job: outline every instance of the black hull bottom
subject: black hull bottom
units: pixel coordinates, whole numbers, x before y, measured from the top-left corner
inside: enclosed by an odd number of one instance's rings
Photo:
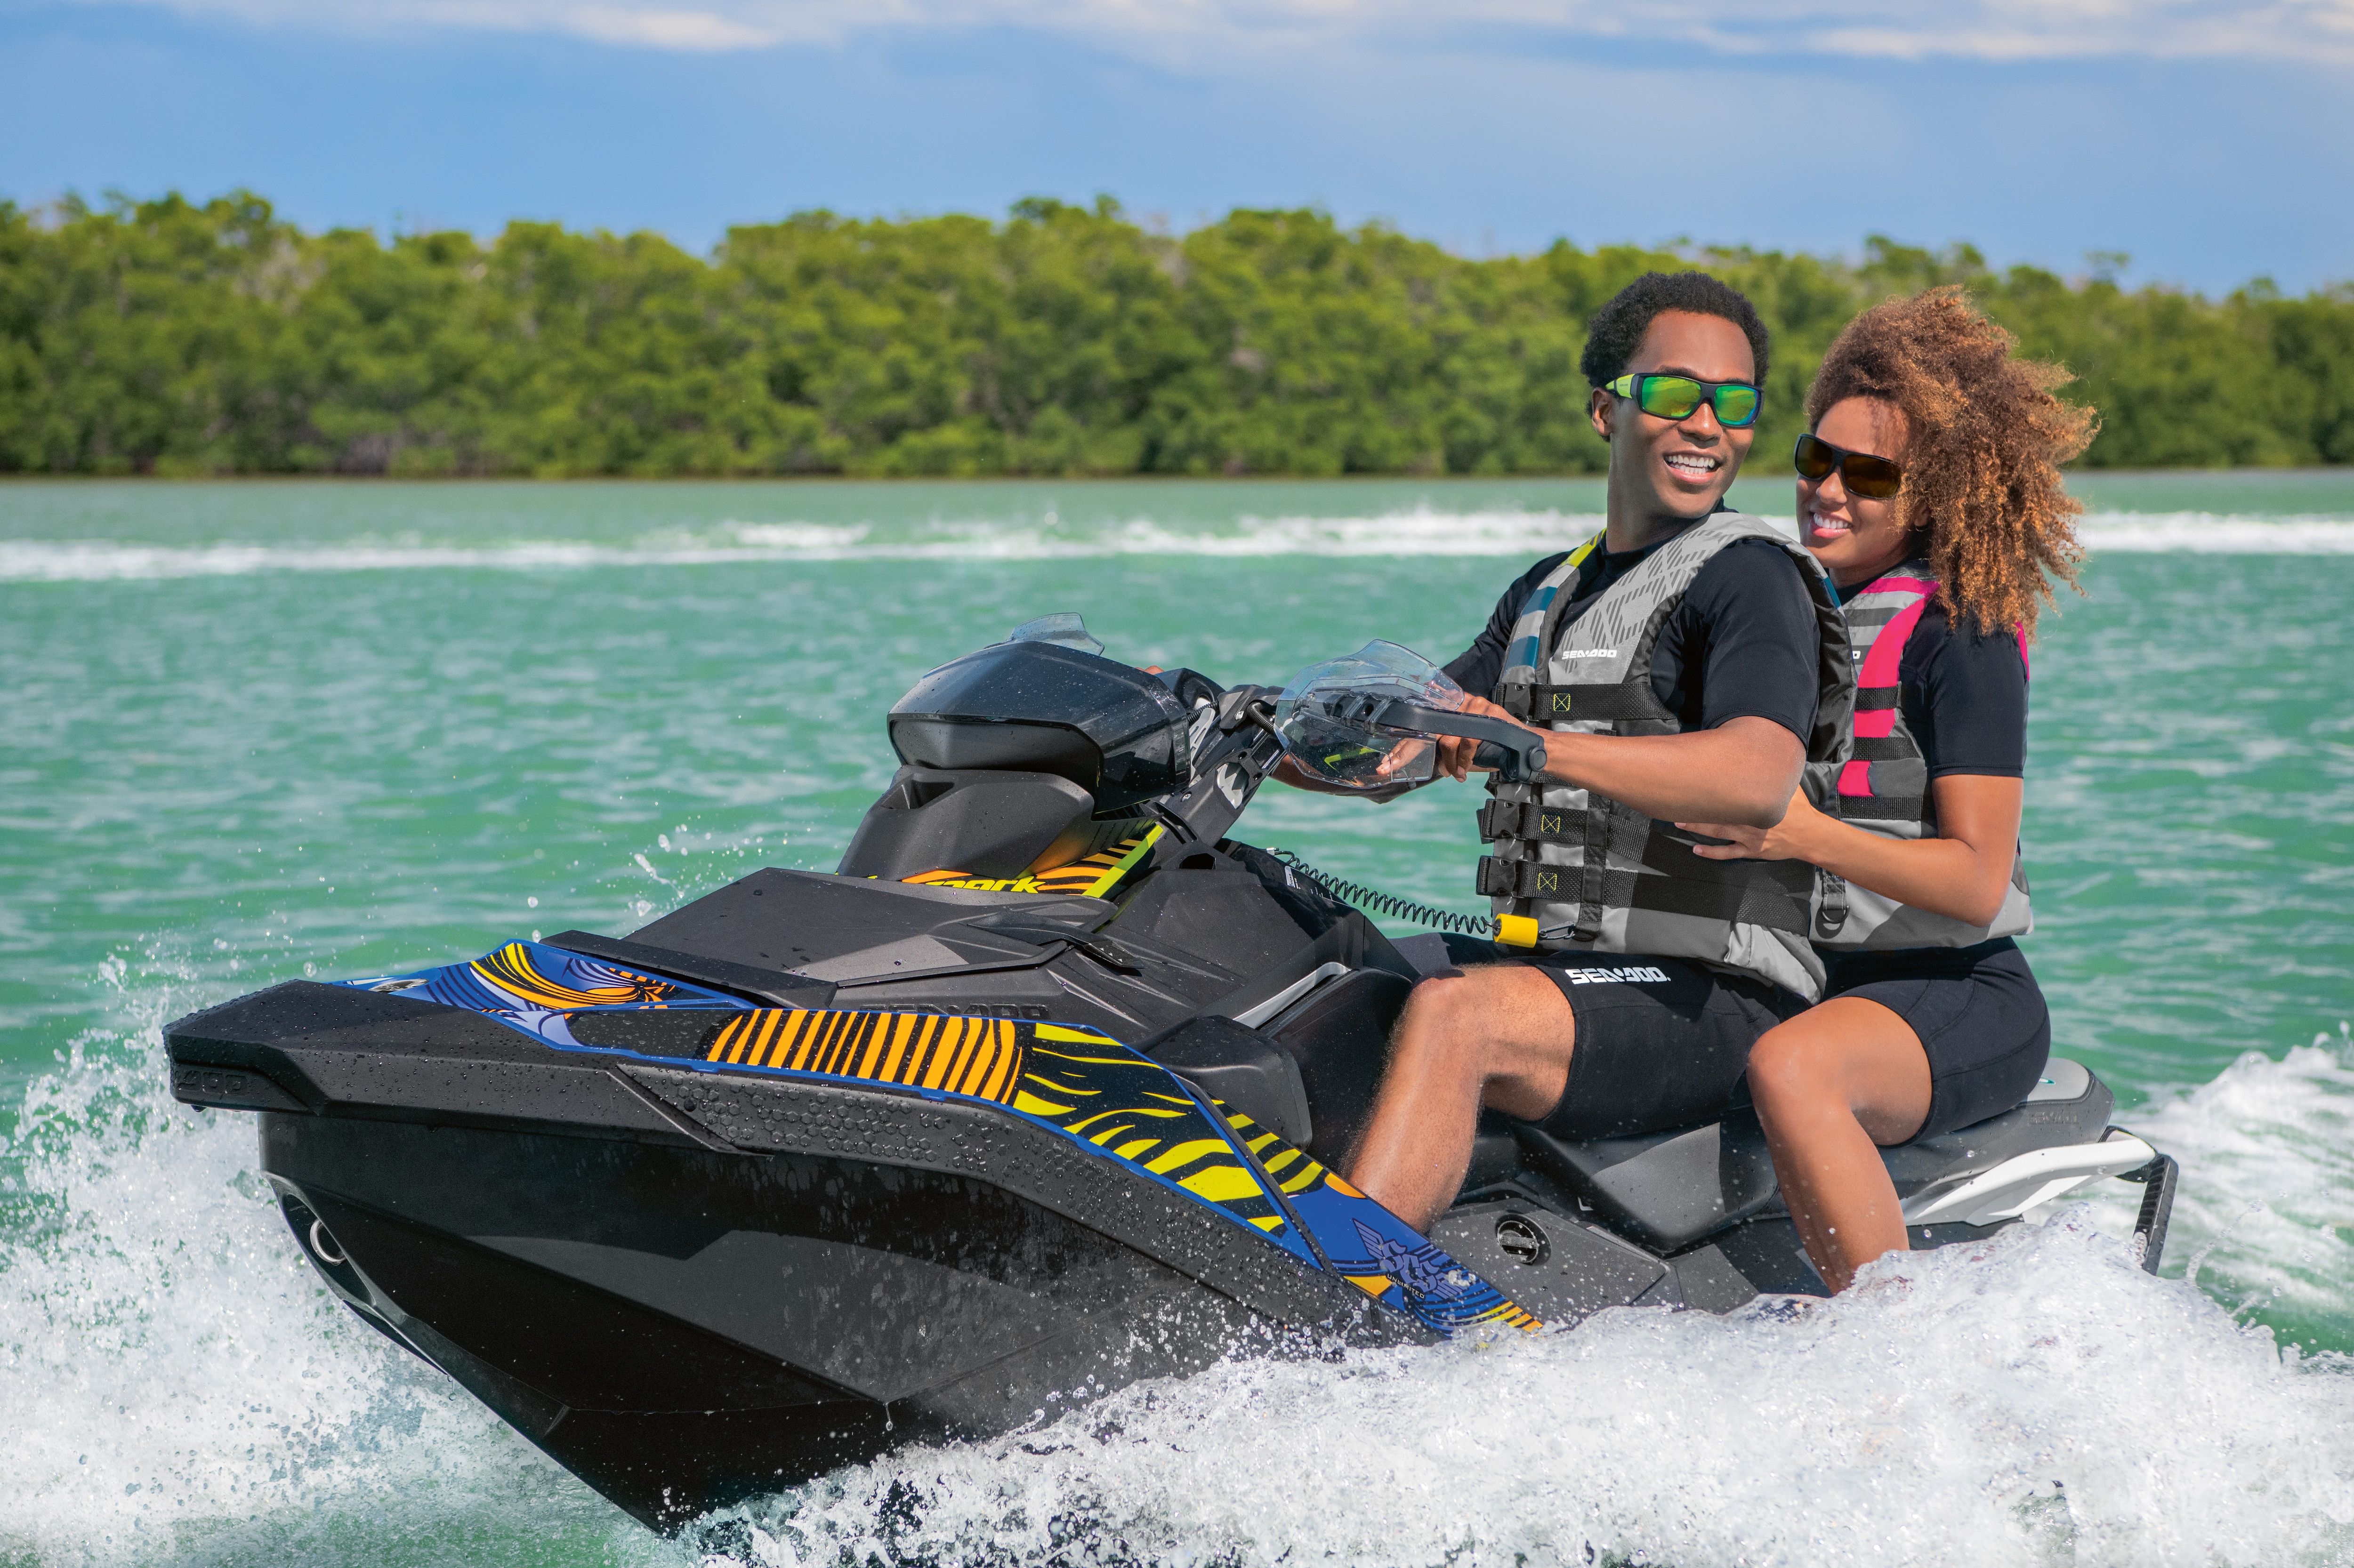
[[[330,1284],[363,1316],[447,1372],[560,1463],[650,1527],[673,1530],[699,1513],[919,1441],[1002,1434],[1096,1390],[1208,1366],[1240,1344],[1274,1340],[1267,1319],[1157,1260],[1040,1205],[971,1178],[849,1160],[790,1155],[765,1159],[599,1139],[270,1114],[263,1118],[263,1163],[295,1233]]]

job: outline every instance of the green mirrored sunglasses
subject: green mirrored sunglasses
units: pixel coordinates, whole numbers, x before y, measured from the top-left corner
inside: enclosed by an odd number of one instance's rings
[[[1623,397],[1632,397],[1644,413],[1677,421],[1691,416],[1705,400],[1711,402],[1718,423],[1728,429],[1744,428],[1755,422],[1763,397],[1759,387],[1741,382],[1708,382],[1681,375],[1654,373],[1625,375],[1609,383],[1606,390]]]

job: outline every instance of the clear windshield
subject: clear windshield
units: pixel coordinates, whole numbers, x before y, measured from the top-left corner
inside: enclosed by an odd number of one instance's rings
[[[1469,699],[1446,673],[1413,651],[1389,641],[1373,641],[1352,654],[1310,666],[1293,678],[1278,699],[1276,726],[1290,757],[1302,770],[1326,783],[1349,789],[1372,789],[1427,781],[1435,772],[1436,747],[1429,739],[1385,733],[1363,716],[1370,700],[1402,700],[1428,708],[1460,712]]]
[[[1052,613],[1028,620],[1013,630],[1006,640],[1013,642],[1032,641],[1049,643],[1099,656],[1105,653],[1105,646],[1088,632],[1080,613],[1067,611]]]

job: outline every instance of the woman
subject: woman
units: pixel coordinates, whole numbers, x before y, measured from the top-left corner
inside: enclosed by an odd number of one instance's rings
[[[1854,761],[1814,770],[1776,829],[1680,823],[1731,844],[1695,848],[1708,858],[1803,859],[1819,868],[1813,935],[1830,971],[1823,1002],[1764,1034],[1749,1056],[1748,1079],[1780,1184],[1813,1265],[1833,1291],[1845,1289],[1863,1263],[1908,1245],[1898,1201],[1877,1149],[1966,1127],[2012,1107],[2034,1087],[2049,1054],[2049,1011],[2012,934],[2031,927],[2019,853],[2029,673],[2026,647],[2052,576],[2074,585],[2076,503],[2065,494],[2058,465],[2084,450],[2097,418],[2052,397],[2065,372],[2013,357],[2015,340],[1948,288],[1881,304],[1854,320],[1830,348],[1807,401],[1810,427],[1796,451],[1800,536],[1830,575],[1847,615],[1859,677]]]

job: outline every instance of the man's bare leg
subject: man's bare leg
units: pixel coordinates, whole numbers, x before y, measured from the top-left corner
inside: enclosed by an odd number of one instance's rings
[[[1465,1177],[1482,1107],[1531,1120],[1553,1111],[1564,1089],[1574,1043],[1575,1017],[1559,986],[1544,973],[1523,964],[1475,967],[1458,976],[1425,980],[1413,991],[1394,1036],[1390,1059],[1374,1104],[1352,1153],[1349,1181],[1424,1234],[1454,1200]]]
[[[1914,1032],[1893,1011],[1863,998],[1836,997],[1781,1024],[1762,1036],[1749,1057],[1748,1075],[1755,1105],[1766,1131],[1779,1186],[1811,1261],[1832,1291],[1845,1290],[1862,1264],[1908,1245],[1898,1198],[1880,1155],[1880,1147],[1903,1142],[1921,1128],[1931,1106],[1932,1086],[1926,1054]]]

